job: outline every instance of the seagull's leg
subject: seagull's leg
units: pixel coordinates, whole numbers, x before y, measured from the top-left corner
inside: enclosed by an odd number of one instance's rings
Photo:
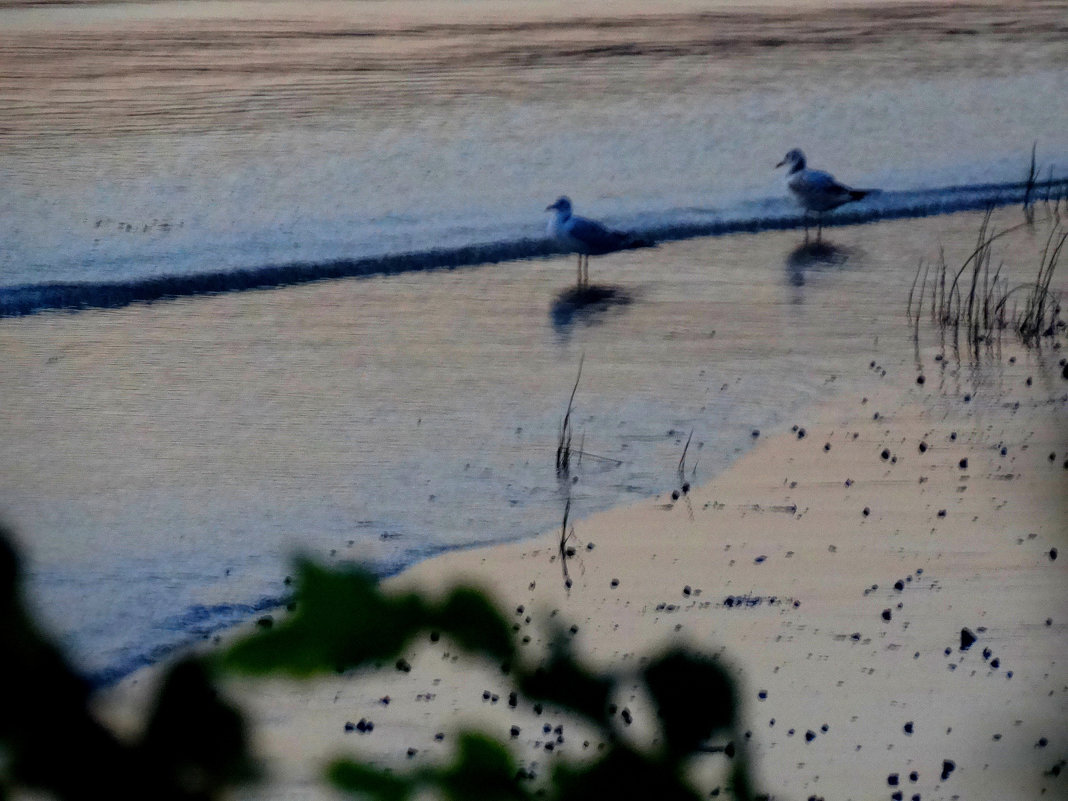
[[[809,213],[807,209],[803,213],[804,235],[804,242],[807,246],[809,239]]]
[[[586,254],[584,259],[583,282],[584,287],[589,287],[588,265],[589,267],[589,254]]]
[[[578,258],[577,265],[577,279],[576,283],[577,287],[581,288],[582,284],[582,254],[578,252],[577,257]]]
[[[823,212],[819,212],[817,220],[817,243],[821,243]]]

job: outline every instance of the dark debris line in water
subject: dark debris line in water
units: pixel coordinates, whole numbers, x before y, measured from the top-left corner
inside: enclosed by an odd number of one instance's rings
[[[93,308],[112,308],[178,297],[288,286],[322,280],[463,267],[560,255],[565,251],[544,237],[520,239],[354,259],[342,259],[320,262],[298,262],[254,268],[177,275],[113,282],[75,282],[28,284],[0,287],[0,317],[24,316],[48,310],[75,310]],[[902,192],[875,192],[863,204],[828,218],[826,226],[854,225],[901,218],[916,218],[1021,203],[1026,193],[1042,190],[1052,200],[1068,196],[1068,180],[1060,179],[1030,186],[1020,183],[961,186]],[[771,203],[780,210],[769,215],[726,218],[715,209],[678,210],[675,221],[634,226],[635,233],[654,241],[663,242],[700,237],[803,228],[806,220],[784,201]]]

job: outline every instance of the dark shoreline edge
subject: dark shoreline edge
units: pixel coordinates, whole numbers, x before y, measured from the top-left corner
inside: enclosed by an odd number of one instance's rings
[[[520,239],[389,255],[311,263],[299,262],[255,268],[158,277],[117,282],[28,284],[0,287],[0,317],[18,317],[56,310],[116,309],[135,304],[191,296],[283,287],[325,280],[457,268],[554,256],[566,252],[545,237]],[[1068,197],[1068,179],[1042,182],[956,186],[914,191],[874,192],[864,202],[828,216],[825,227],[873,223],[893,219],[926,217],[1021,203],[1029,196],[1038,204]],[[776,214],[756,216],[727,216],[714,209],[688,209],[671,212],[677,221],[630,226],[633,233],[660,243],[691,238],[803,228],[806,219],[786,202],[775,200],[752,205],[782,209]]]

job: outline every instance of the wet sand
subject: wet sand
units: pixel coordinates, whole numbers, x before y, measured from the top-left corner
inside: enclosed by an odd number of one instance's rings
[[[974,360],[943,346],[925,321],[914,344],[903,314],[914,260],[872,302],[901,315],[898,327],[879,326],[866,352],[841,348],[840,339],[858,336],[857,309],[829,304],[793,333],[807,354],[831,351],[839,356],[820,366],[840,389],[833,397],[787,415],[724,472],[673,501],[668,493],[573,522],[579,551],[570,568],[574,586],[565,592],[557,551],[559,528],[528,541],[455,552],[422,562],[389,582],[390,587],[437,591],[462,578],[488,588],[516,618],[533,654],[544,645],[550,621],[577,625],[576,645],[593,664],[625,664],[673,641],[724,656],[737,670],[759,787],[778,798],[861,798],[984,799],[1064,797],[1068,676],[1062,664],[1068,649],[1068,595],[1064,552],[1068,504],[1068,383],[1063,376],[1063,350],[1026,351],[1006,332],[999,346]],[[246,797],[327,798],[316,780],[321,764],[341,752],[400,768],[446,757],[459,725],[476,725],[504,740],[516,724],[515,756],[544,776],[555,760],[582,758],[583,734],[550,709],[537,716],[526,702],[511,710],[500,675],[441,644],[425,644],[404,655],[412,667],[309,683],[233,681],[228,690],[250,711],[262,755],[276,782]],[[890,264],[894,240],[907,252],[933,237],[966,254],[974,237],[975,214],[932,221],[908,221],[833,232],[836,241],[861,240]],[[120,729],[133,727],[154,671],[135,674],[100,698],[101,707]],[[631,255],[647,265],[685,253],[715,256],[747,239],[702,240]],[[816,270],[803,277],[833,297],[847,275]],[[647,732],[651,712],[636,698],[620,700],[634,712],[634,731]],[[719,784],[717,756],[710,756],[701,784],[706,794]],[[564,742],[546,752],[545,724],[564,725]],[[364,719],[375,723],[371,733],[346,732],[346,724]],[[968,650],[961,649],[964,628],[977,638]]]

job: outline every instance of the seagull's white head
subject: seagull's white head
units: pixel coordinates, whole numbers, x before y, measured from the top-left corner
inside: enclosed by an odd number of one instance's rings
[[[556,211],[564,217],[570,216],[572,209],[572,204],[568,197],[562,195],[556,202],[546,208],[546,211]]]
[[[785,156],[782,161],[777,164],[776,168],[788,165],[790,173],[805,169],[806,163],[806,159],[804,153],[799,149],[795,148],[790,150]]]

